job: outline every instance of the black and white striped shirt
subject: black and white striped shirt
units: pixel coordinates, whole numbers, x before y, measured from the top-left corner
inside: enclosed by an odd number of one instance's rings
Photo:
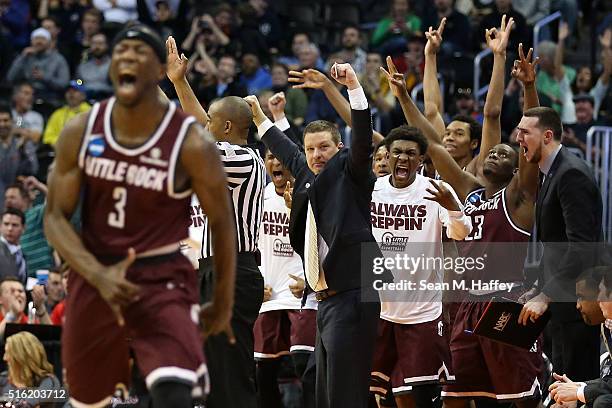
[[[237,232],[237,252],[255,252],[258,248],[259,230],[263,214],[263,195],[266,182],[264,162],[258,151],[250,147],[235,145],[225,142],[217,142],[221,159],[225,167],[229,190],[231,194]],[[213,255],[211,233],[208,227],[208,222],[206,218],[202,242],[201,258],[206,258]]]

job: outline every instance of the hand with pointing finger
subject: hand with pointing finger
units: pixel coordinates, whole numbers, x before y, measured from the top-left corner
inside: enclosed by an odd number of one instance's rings
[[[441,21],[439,27],[435,30],[431,27],[429,27],[429,30],[425,32],[425,34],[427,41],[425,48],[425,55],[434,55],[438,52],[442,42],[442,37],[446,23],[446,16]]]
[[[399,98],[403,96],[408,96],[405,79],[403,74],[399,73],[390,56],[387,56],[386,61],[389,71],[385,70],[384,67],[380,67],[380,69],[386,76],[390,86],[390,88],[396,98]]]
[[[519,59],[514,61],[513,68],[511,72],[512,77],[520,81],[525,85],[531,85],[535,83],[536,77],[536,67],[539,62],[539,57],[535,58],[533,62],[531,60],[533,52],[533,48],[529,49],[527,56],[525,56],[523,49],[523,45],[521,42],[519,45]]]
[[[496,28],[487,29],[485,32],[485,36],[487,45],[495,55],[496,54],[505,55],[511,31],[515,22],[511,16],[506,23],[506,17],[505,13],[502,17],[501,27],[499,30]]]
[[[289,277],[295,281],[295,282],[289,285],[289,288],[292,294],[297,298],[302,298],[305,287],[305,281],[303,278],[290,274],[288,274]]]
[[[104,271],[97,274],[93,284],[99,292],[101,296],[109,305],[116,317],[119,325],[123,326],[125,322],[121,313],[121,309],[138,300],[139,287],[126,279],[127,270],[136,258],[134,248],[129,248],[127,257],[121,261],[113,265],[106,267]]]
[[[285,201],[285,204],[287,208],[291,209],[292,203],[292,198],[293,188],[290,181],[287,181],[284,192],[283,196]]]

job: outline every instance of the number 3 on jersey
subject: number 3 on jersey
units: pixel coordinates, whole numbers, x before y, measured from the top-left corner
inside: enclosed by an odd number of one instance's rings
[[[108,215],[108,224],[112,227],[122,229],[125,225],[125,208],[127,197],[127,191],[125,187],[115,187],[112,194],[113,198],[115,201],[115,206],[114,211],[111,211]]]
[[[465,239],[465,241],[478,240],[482,238],[483,227],[484,221],[484,215],[477,215],[472,218],[472,232]]]

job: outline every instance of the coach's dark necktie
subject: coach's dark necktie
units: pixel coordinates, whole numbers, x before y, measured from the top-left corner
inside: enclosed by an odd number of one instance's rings
[[[20,281],[25,282],[25,261],[22,250],[18,249],[14,254],[18,277]]]

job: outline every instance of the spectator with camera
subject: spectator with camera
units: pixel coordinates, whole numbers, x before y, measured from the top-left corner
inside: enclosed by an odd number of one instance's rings
[[[224,54],[231,45],[229,37],[219,28],[212,17],[208,14],[203,14],[205,15],[193,17],[190,31],[180,47],[187,52],[193,52],[197,51],[196,46],[199,41],[203,41],[205,47],[209,55],[214,58]]]

